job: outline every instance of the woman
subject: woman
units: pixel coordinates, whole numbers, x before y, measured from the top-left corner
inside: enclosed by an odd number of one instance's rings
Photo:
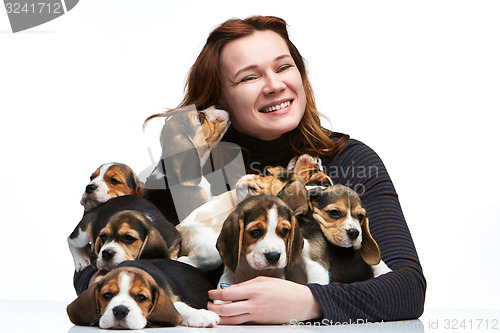
[[[403,216],[395,190],[383,163],[373,150],[365,145],[342,134],[334,133],[322,128],[302,57],[289,39],[285,22],[281,18],[256,16],[242,20],[234,19],[225,22],[212,32],[189,74],[186,86],[186,95],[180,106],[195,104],[198,109],[204,109],[212,105],[219,105],[230,113],[232,125],[222,140],[242,146],[246,168],[249,173],[260,172],[268,166],[285,166],[293,156],[304,153],[320,156],[328,174],[335,183],[347,185],[359,192],[370,219],[370,229],[380,248],[383,261],[394,271],[361,283],[318,285],[303,285],[280,279],[261,277],[209,293],[210,299],[234,302],[223,304],[208,304],[208,308],[221,316],[221,324],[259,323],[264,324],[291,323],[306,320],[319,320],[325,324],[367,321],[382,321],[419,318],[423,311],[426,283],[412,239]],[[75,275],[75,286],[78,292],[87,287],[91,272]]]
[[[261,277],[220,290],[209,291],[211,299],[235,302],[226,304],[209,304],[208,308],[221,315],[221,324],[258,323],[287,323],[304,320],[321,320],[325,323],[413,319],[419,317],[423,311],[426,282],[393,185],[380,158],[367,146],[344,135],[332,133],[322,128],[302,57],[289,39],[285,22],[281,18],[256,16],[241,20],[236,19],[225,22],[212,32],[189,74],[186,86],[186,94],[181,106],[194,104],[201,110],[217,103],[230,113],[232,125],[222,140],[239,144],[243,149],[247,172],[262,171],[266,166],[286,165],[293,155],[304,153],[320,155],[327,172],[335,182],[349,186],[360,193],[370,219],[371,230],[380,247],[383,259],[394,272],[389,273],[362,283],[319,285],[302,285],[283,280]]]

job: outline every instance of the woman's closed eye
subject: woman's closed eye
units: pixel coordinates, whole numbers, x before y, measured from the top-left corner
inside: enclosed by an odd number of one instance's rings
[[[283,65],[278,68],[277,73],[279,73],[283,72],[292,67],[294,66],[288,64],[287,65]]]
[[[258,79],[258,76],[254,75],[250,75],[252,76],[247,76],[238,82],[241,83],[247,82]]]

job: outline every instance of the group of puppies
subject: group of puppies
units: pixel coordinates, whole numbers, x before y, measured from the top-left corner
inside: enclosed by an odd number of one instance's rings
[[[245,175],[238,180],[234,189],[213,198],[198,172],[206,161],[212,146],[220,140],[230,122],[227,112],[213,107],[202,111],[190,110],[174,113],[166,121],[162,133],[163,158],[148,180],[159,183],[165,180],[167,172],[189,168],[181,163],[184,156],[165,141],[192,144],[196,154],[189,153],[189,163],[197,164],[191,167],[196,180],[179,177],[179,183],[187,188],[186,193],[203,193],[195,197],[197,208],[185,211],[186,218],[174,222],[156,201],[162,194],[160,190],[146,190],[132,170],[124,164],[112,163],[102,165],[93,173],[80,202],[84,207],[84,216],[67,239],[77,273],[90,265],[95,266],[102,278],[82,293],[67,307],[69,318],[75,325],[96,326],[103,328],[140,329],[146,327],[182,325],[196,327],[215,327],[219,321],[217,313],[206,310],[208,290],[214,288],[207,278],[207,272],[224,267],[218,286],[242,282],[261,275],[287,279],[300,283],[351,283],[376,277],[391,270],[381,261],[379,248],[370,233],[368,219],[358,194],[347,187],[333,184],[322,168],[320,159],[306,154],[292,159],[287,167],[270,167],[261,175]],[[171,156],[181,157],[181,162],[170,161],[174,165],[169,168],[164,165]],[[184,123],[181,131],[178,126],[180,119]]]

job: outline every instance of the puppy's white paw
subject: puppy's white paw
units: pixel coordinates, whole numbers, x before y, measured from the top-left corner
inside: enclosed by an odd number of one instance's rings
[[[199,309],[194,312],[187,318],[183,318],[183,325],[190,327],[215,327],[219,324],[220,319],[219,315],[211,311],[203,309]]]
[[[91,262],[90,257],[80,256],[81,257],[74,258],[75,268],[76,272],[79,272],[91,264]]]

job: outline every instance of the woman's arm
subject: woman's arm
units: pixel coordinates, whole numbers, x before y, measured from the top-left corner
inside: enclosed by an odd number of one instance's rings
[[[325,319],[335,322],[378,321],[400,320],[417,318],[423,313],[426,283],[413,241],[403,215],[395,189],[382,161],[374,151],[359,141],[351,140],[345,148],[331,161],[323,161],[328,173],[335,183],[344,184],[356,190],[360,195],[370,221],[370,231],[380,248],[383,261],[394,271],[361,283],[320,285],[314,284],[308,285],[321,308]]]
[[[357,190],[360,194],[370,219],[370,229],[381,250],[383,260],[394,271],[364,282],[349,284],[334,283],[327,285],[312,284],[305,286],[288,281],[264,277],[257,278],[222,290],[210,291],[209,295],[211,299],[230,301],[242,301],[219,305],[209,304],[209,308],[221,315],[221,324],[236,324],[248,322],[265,324],[290,323],[305,320],[320,320],[324,323],[351,323],[411,319],[419,317],[423,311],[426,283],[412,239],[403,216],[396,193],[384,165],[376,153],[365,145],[352,139],[347,146],[331,161],[323,161],[328,173],[335,183],[343,184]]]

